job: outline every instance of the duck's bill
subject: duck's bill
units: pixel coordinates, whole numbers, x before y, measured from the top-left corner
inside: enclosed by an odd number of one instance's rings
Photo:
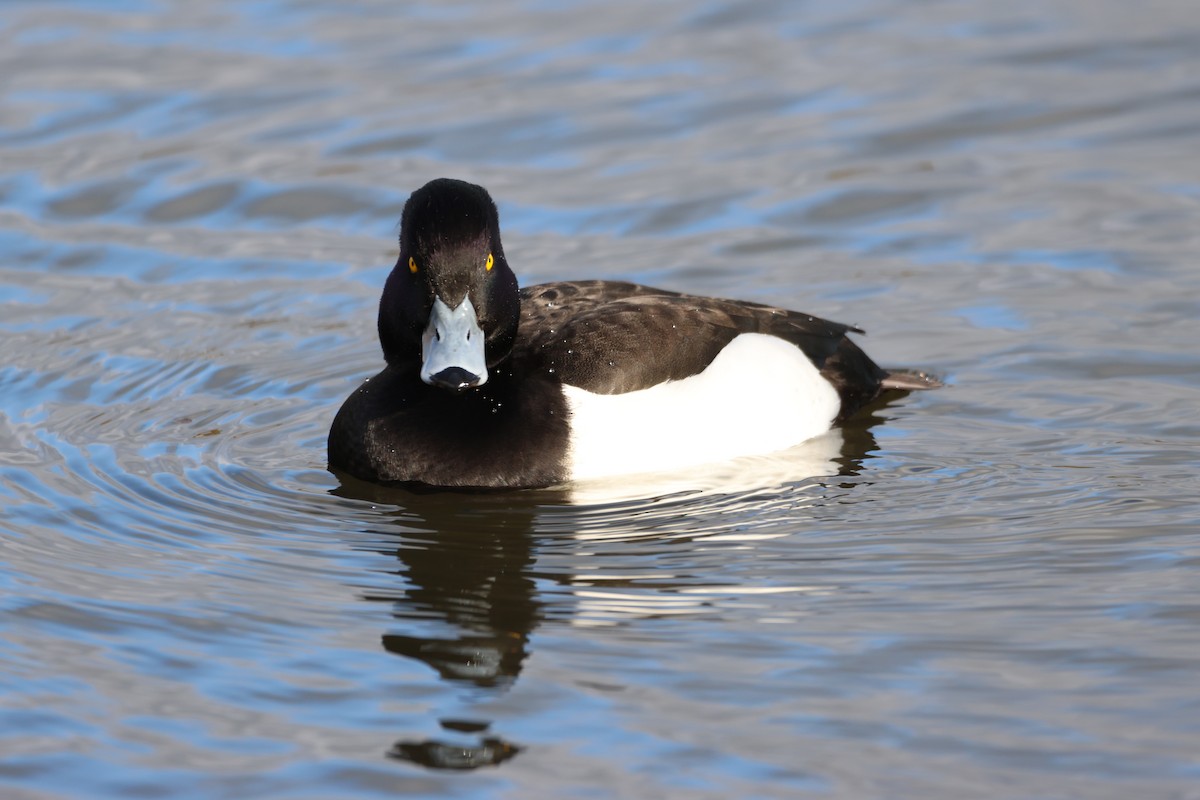
[[[456,391],[462,391],[484,384],[488,377],[485,352],[485,335],[479,326],[477,314],[469,298],[465,297],[459,305],[452,309],[439,297],[434,300],[430,320],[423,335],[421,379],[427,384]]]

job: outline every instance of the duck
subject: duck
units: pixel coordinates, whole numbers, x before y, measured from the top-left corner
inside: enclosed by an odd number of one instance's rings
[[[332,422],[326,446],[330,471],[372,483],[466,490],[543,488],[592,479],[667,471],[785,450],[830,430],[886,393],[937,388],[941,381],[923,371],[881,369],[850,338],[860,328],[769,305],[692,295],[613,280],[556,281],[521,288],[504,252],[496,204],[483,186],[441,177],[415,190],[402,208],[398,258],[383,287],[376,324],[385,366],[347,397]]]

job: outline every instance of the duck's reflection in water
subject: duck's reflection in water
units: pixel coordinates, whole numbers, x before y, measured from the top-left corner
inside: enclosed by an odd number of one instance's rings
[[[392,551],[401,567],[395,572],[406,588],[403,594],[366,594],[366,600],[392,603],[394,618],[404,622],[403,631],[384,633],[381,642],[386,651],[427,664],[447,682],[487,692],[503,691],[516,680],[529,654],[529,637],[541,620],[541,608],[530,572],[535,559],[532,546],[533,522],[538,504],[546,499],[545,493],[418,493],[404,489],[374,486],[339,475],[343,482],[338,494],[397,506],[405,528]],[[452,740],[398,741],[387,755],[439,769],[469,769],[501,763],[521,751],[518,746],[489,733],[490,721],[443,718],[438,722]]]

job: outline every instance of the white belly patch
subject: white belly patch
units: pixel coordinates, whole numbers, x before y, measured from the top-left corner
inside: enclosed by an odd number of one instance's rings
[[[725,347],[704,371],[692,377],[625,394],[603,395],[568,386],[563,387],[571,413],[570,475],[573,480],[646,472],[657,472],[783,450],[827,431],[841,406],[837,392],[798,348],[779,338],[763,334],[741,334]]]

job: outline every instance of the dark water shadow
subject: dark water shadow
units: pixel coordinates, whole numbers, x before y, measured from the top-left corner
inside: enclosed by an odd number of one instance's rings
[[[437,673],[443,681],[472,693],[497,694],[514,684],[529,656],[529,637],[542,621],[543,607],[530,574],[535,562],[533,530],[537,513],[545,498],[542,493],[525,492],[468,494],[453,492],[417,492],[410,488],[378,486],[339,474],[338,495],[396,507],[390,514],[402,522],[405,532],[369,531],[375,541],[394,541],[396,547],[377,551],[395,557],[399,567],[393,572],[405,588],[402,594],[363,594],[363,601],[391,603],[393,615],[405,632],[383,633],[380,645],[389,653],[423,663]],[[437,769],[466,770],[499,764],[515,756],[522,748],[490,733],[490,720],[440,719],[441,728],[454,736],[454,740],[397,741],[387,756]]]
[[[441,492],[371,484],[335,472],[341,484],[333,494],[393,507],[387,514],[401,525],[367,532],[373,541],[389,544],[374,549],[397,560],[396,576],[405,588],[402,593],[366,593],[362,600],[391,603],[393,617],[405,631],[383,633],[380,645],[389,653],[426,664],[446,682],[472,695],[495,696],[514,685],[529,658],[531,635],[545,621],[547,604],[534,580],[541,529],[564,530],[563,516],[572,513],[569,489],[477,493]],[[470,770],[502,763],[521,753],[522,747],[491,732],[491,720],[448,718],[437,720],[452,740],[396,741],[387,756],[438,770]],[[822,480],[825,485],[847,487],[836,478],[859,475],[878,446],[871,429],[887,419],[882,414],[890,399],[862,411],[843,426],[843,446],[835,461],[838,474]],[[537,579],[570,585],[572,576],[547,574],[544,568],[537,571]],[[617,514],[631,525],[646,524],[609,506],[604,513]],[[556,620],[562,617],[561,606],[556,606]],[[672,513],[682,513],[676,501]],[[589,507],[579,506],[581,516]]]
[[[843,441],[840,455],[833,460],[839,465],[838,475],[830,479],[831,484],[838,477],[855,477],[860,475],[866,470],[866,465],[880,449],[873,432],[875,427],[888,421],[886,410],[907,396],[908,392],[891,392],[882,396],[859,410],[841,425]],[[861,485],[871,485],[867,482]]]

